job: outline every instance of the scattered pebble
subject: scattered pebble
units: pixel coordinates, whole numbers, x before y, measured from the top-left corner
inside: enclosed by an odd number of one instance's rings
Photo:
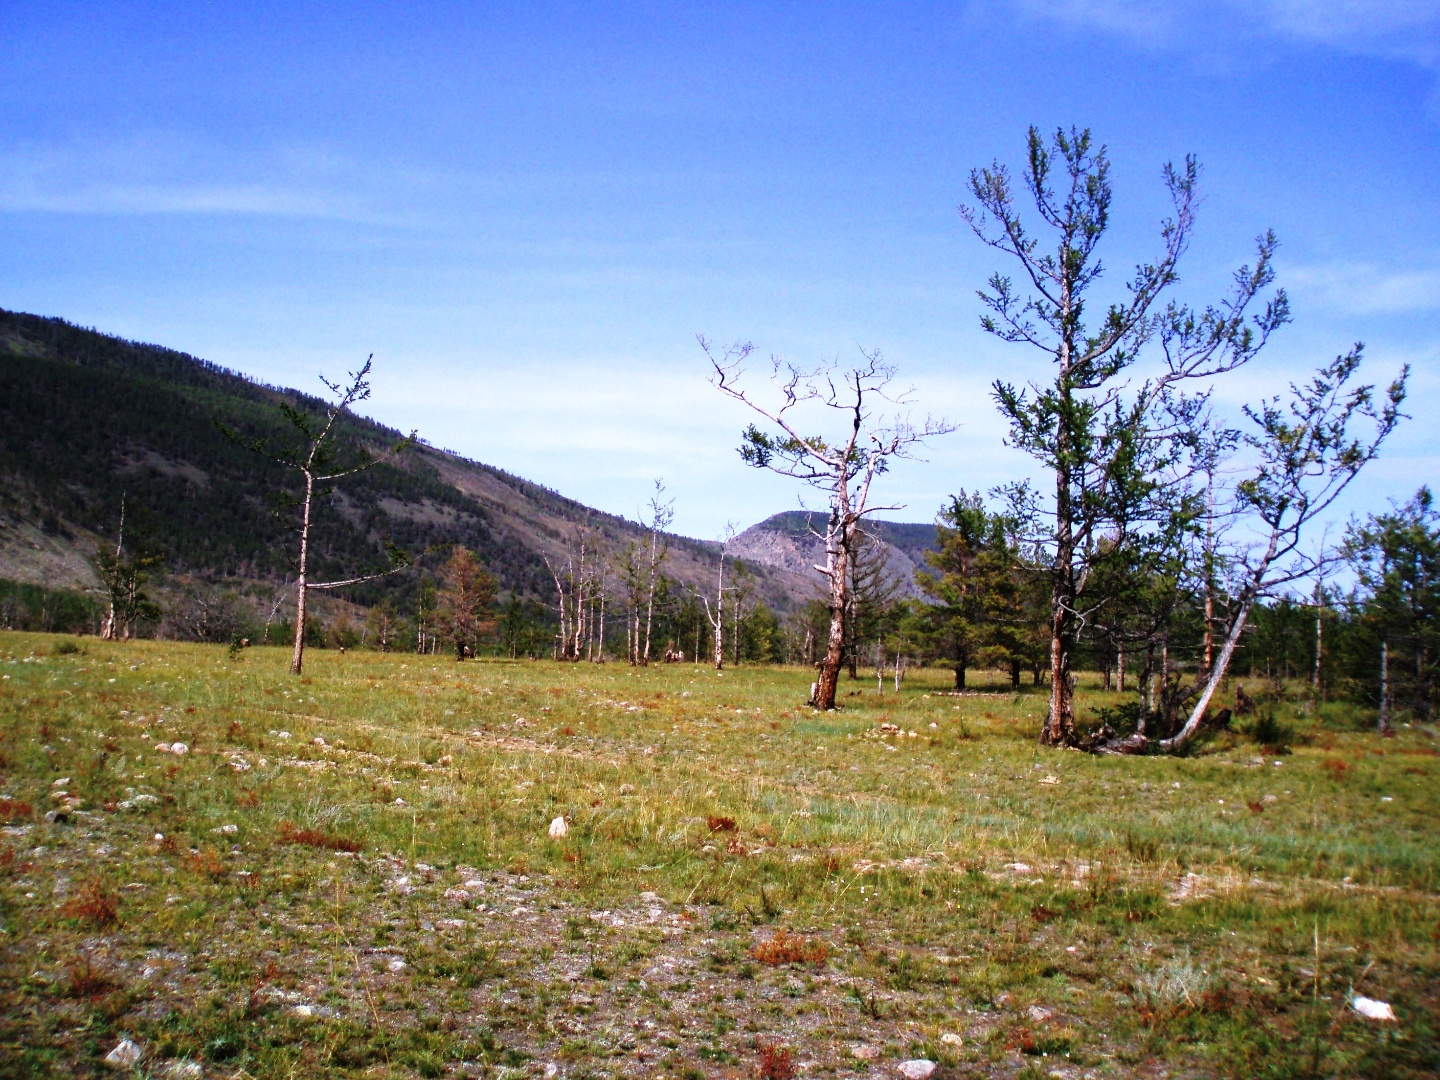
[[[1351,1004],[1355,1012],[1369,1019],[1380,1021],[1395,1021],[1396,1017],[1392,1007],[1389,1003],[1356,995]]]
[[[937,1069],[936,1063],[927,1059],[911,1059],[898,1064],[897,1069],[906,1080],[928,1080]]]
[[[128,1069],[134,1067],[140,1060],[143,1055],[140,1045],[127,1038],[121,1040],[106,1056],[103,1060],[106,1065],[114,1069]]]
[[[850,1052],[852,1057],[862,1061],[873,1061],[878,1057],[879,1051],[875,1046],[862,1044],[851,1047]]]
[[[1053,1017],[1053,1011],[1045,1007],[1038,1005],[1033,1005],[1028,1008],[1028,1014],[1033,1021],[1039,1023],[1047,1021]]]
[[[189,1060],[170,1062],[163,1075],[168,1080],[201,1080],[204,1074],[203,1067],[197,1062]]]
[[[560,839],[566,837],[569,832],[569,826],[563,816],[558,816],[551,821],[549,828],[548,833],[551,838]]]
[[[940,1037],[940,1041],[943,1045],[954,1046],[958,1047],[963,1045],[963,1041],[960,1035],[952,1032],[947,1032]]]

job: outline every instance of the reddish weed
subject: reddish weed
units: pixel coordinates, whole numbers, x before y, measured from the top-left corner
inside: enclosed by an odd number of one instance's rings
[[[327,850],[355,853],[361,850],[361,845],[356,841],[346,838],[332,836],[317,830],[296,828],[293,824],[286,822],[281,824],[279,842],[283,844],[297,844]]]
[[[83,886],[76,895],[65,904],[62,910],[67,917],[83,921],[100,928],[112,926],[118,922],[119,901],[115,895],[107,890],[99,880],[95,879]]]
[[[26,821],[32,819],[34,815],[34,809],[31,804],[19,800],[8,798],[0,798],[0,819],[9,822]]]
[[[79,999],[97,1000],[116,989],[118,984],[106,976],[103,971],[98,971],[92,967],[91,960],[87,956],[80,960],[74,961],[67,967],[70,978],[69,989],[70,996]]]
[[[823,964],[829,955],[825,942],[790,933],[781,929],[768,939],[755,943],[748,952],[752,958],[769,966],[780,966],[797,963]]]
[[[769,1042],[759,1042],[758,1047],[759,1055],[758,1070],[761,1080],[790,1080],[797,1074],[791,1050],[778,1044]]]
[[[711,833],[728,832],[733,832],[737,830],[737,822],[733,817],[716,815],[709,815],[707,819],[707,825]]]
[[[227,870],[224,862],[213,849],[207,848],[198,853],[190,856],[185,860],[185,865],[192,873],[217,879],[225,875]]]
[[[1248,808],[1255,813],[1263,813],[1265,809],[1264,803],[1256,801],[1252,801],[1247,803]]]
[[[1351,767],[1347,762],[1340,758],[1325,758],[1321,763],[1321,767],[1325,770],[1332,780],[1338,781],[1342,780]]]

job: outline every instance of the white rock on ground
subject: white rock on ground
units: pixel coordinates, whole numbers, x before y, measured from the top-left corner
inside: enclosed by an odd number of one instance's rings
[[[1389,1003],[1356,995],[1351,1004],[1355,1012],[1369,1019],[1381,1021],[1395,1021],[1396,1017],[1392,1007]]]
[[[947,1032],[941,1036],[940,1041],[943,1045],[949,1045],[958,1046],[963,1045],[963,1041],[960,1035],[953,1032]]]
[[[166,1069],[163,1075],[168,1080],[201,1080],[204,1074],[203,1068],[198,1062],[187,1060],[172,1062]]]
[[[104,1063],[111,1068],[120,1069],[127,1069],[137,1065],[144,1053],[139,1045],[128,1038],[122,1040],[104,1057]]]
[[[908,1080],[928,1080],[937,1069],[936,1063],[927,1059],[913,1059],[899,1063],[897,1070]]]
[[[549,827],[548,833],[550,837],[558,839],[566,837],[569,831],[569,827],[562,815],[553,819]]]

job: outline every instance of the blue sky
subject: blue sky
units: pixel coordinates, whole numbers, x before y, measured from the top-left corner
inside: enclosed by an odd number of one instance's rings
[[[975,291],[998,263],[956,216],[969,169],[996,159],[1019,162],[1027,124],[1092,126],[1115,163],[1115,225],[1106,254],[1114,282],[1154,248],[1162,163],[1194,151],[1204,164],[1205,203],[1180,295],[1201,303],[1217,296],[1261,229],[1276,229],[1297,319],[1256,366],[1217,390],[1229,408],[1271,391],[1361,339],[1379,380],[1408,359],[1416,369],[1408,424],[1345,509],[1375,509],[1440,476],[1440,9],[1433,1],[1289,0],[1148,4],[1101,0],[978,0],[939,5],[401,5],[8,3],[0,29],[0,304],[186,350],[269,381],[308,389],[375,352],[375,417],[608,510],[633,516],[663,475],[682,531],[706,537],[795,505],[795,488],[746,470],[733,452],[745,417],[707,385],[696,333],[807,363],[879,347],[915,386],[920,408],[958,420],[960,430],[887,478],[883,499],[907,506],[891,517],[926,521],[950,491],[990,486],[1029,469],[1003,442],[986,387],[996,377],[1045,377],[1045,364],[981,335]]]

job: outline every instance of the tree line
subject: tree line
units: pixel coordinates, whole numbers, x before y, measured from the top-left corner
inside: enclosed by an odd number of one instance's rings
[[[1002,669],[1015,689],[1026,674],[1049,695],[1042,743],[1123,752],[1180,750],[1217,717],[1218,695],[1236,671],[1291,679],[1307,656],[1313,696],[1341,692],[1373,702],[1383,731],[1400,711],[1429,716],[1435,702],[1433,614],[1437,530],[1430,492],[1350,527],[1339,544],[1313,534],[1402,419],[1408,367],[1384,385],[1362,381],[1363,347],[1356,343],[1283,392],[1226,415],[1213,403],[1216,383],[1252,363],[1292,317],[1273,267],[1278,240],[1267,230],[1222,297],[1202,306],[1178,300],[1179,267],[1194,234],[1201,171],[1193,157],[1161,171],[1172,212],[1160,223],[1158,251],[1106,295],[1100,248],[1109,228],[1113,196],[1108,155],[1088,131],[1060,130],[1048,138],[1032,127],[1018,174],[999,163],[972,171],[963,220],[1013,268],[993,274],[979,292],[984,332],[1041,358],[1049,372],[1023,385],[997,379],[991,394],[1008,427],[1007,444],[1032,458],[1034,475],[981,494],[960,490],[938,516],[937,547],[915,580],[922,597],[906,599],[866,521],[889,505],[880,494],[890,468],[956,426],[944,418],[911,419],[916,398],[878,350],[862,350],[857,362],[802,366],[771,357],[768,386],[747,379],[752,343],[718,347],[699,337],[716,389],[752,412],[738,451],[746,464],[787,476],[819,495],[826,506],[811,517],[821,593],[783,620],[755,599],[749,569],[720,550],[712,581],[681,581],[665,573],[673,508],[658,484],[639,538],[618,549],[582,524],[552,539],[544,563],[554,590],[547,610],[514,594],[498,605],[495,580],[467,547],[449,545],[441,569],[423,574],[409,614],[418,650],[452,649],[459,660],[486,649],[572,661],[689,659],[714,664],[785,660],[815,665],[810,705],[834,709],[841,672],[891,668],[897,685],[907,664],[941,661],[954,667],[958,690],[972,668]],[[274,514],[294,535],[292,671],[300,672],[309,635],[306,602],[309,592],[348,588],[406,572],[420,554],[388,541],[389,564],[344,568],[325,581],[310,576],[313,499],[407,451],[407,439],[380,453],[343,433],[336,421],[369,393],[369,361],[323,402],[282,402],[289,443],[220,428],[231,442],[302,478],[299,497],[281,495]],[[115,552],[100,559],[109,595],[104,632],[122,635],[152,612],[140,584],[149,555],[124,549],[123,530]],[[1128,729],[1080,730],[1075,710],[1076,673],[1095,669],[1109,687],[1138,695]],[[372,606],[363,637],[387,649],[402,617],[390,601]]]

